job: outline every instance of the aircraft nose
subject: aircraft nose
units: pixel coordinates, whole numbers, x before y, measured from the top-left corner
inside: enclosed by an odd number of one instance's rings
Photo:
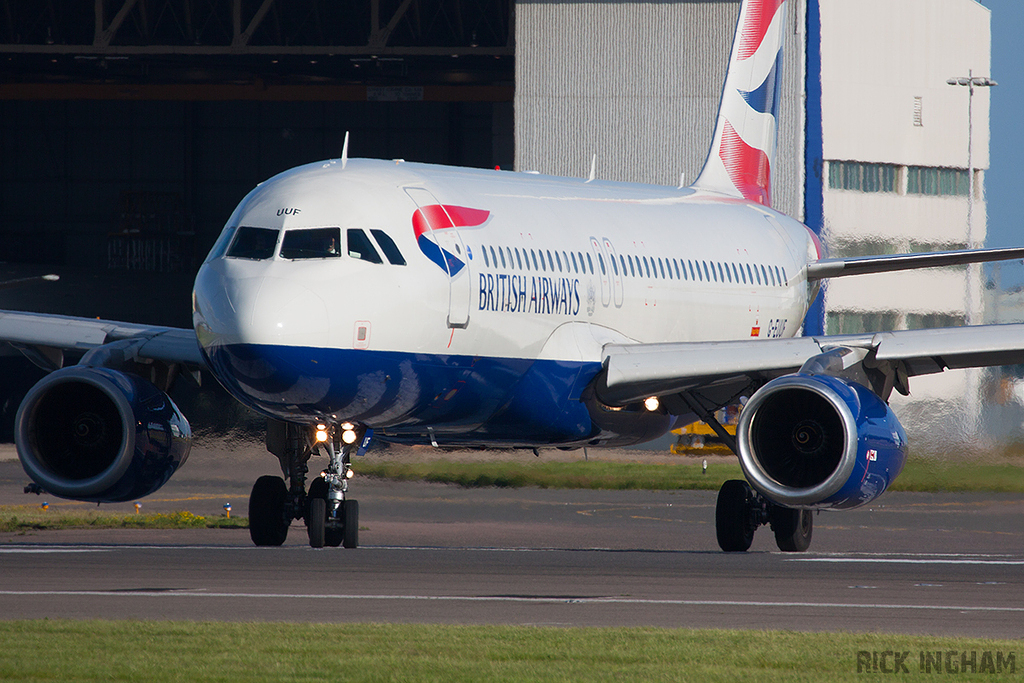
[[[329,318],[326,304],[318,295],[304,285],[285,279],[265,277],[251,306],[251,319],[249,325],[250,338],[258,343],[300,346],[327,346],[329,334]]]
[[[307,346],[327,346],[329,334],[329,321],[327,308],[322,298],[302,284],[286,279],[265,276],[229,277],[224,273],[204,269],[197,280],[194,292],[195,325],[201,344],[205,347],[239,344],[261,344]]]

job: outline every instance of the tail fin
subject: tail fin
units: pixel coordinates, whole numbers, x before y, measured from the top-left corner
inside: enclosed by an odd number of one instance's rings
[[[694,187],[731,196],[744,198],[767,206],[771,205],[771,171],[777,147],[777,119],[785,18],[785,0],[744,0],[741,8],[712,144],[707,159]]]

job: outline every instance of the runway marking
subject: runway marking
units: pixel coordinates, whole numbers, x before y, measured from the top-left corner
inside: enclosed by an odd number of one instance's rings
[[[110,552],[113,548],[62,548],[42,547],[38,548],[22,547],[14,547],[10,548],[0,547],[0,554],[36,554],[59,553],[85,553]]]
[[[157,591],[124,590],[120,591],[22,591],[0,590],[0,596],[25,597],[151,597],[247,599],[362,600],[385,601],[452,602],[603,605],[608,604],[720,607],[756,607],[842,609],[862,609],[1024,613],[1024,607],[944,605],[924,605],[869,603],[865,604],[851,603],[772,601],[657,599],[613,597],[485,596],[320,594],[250,593],[213,592],[191,589],[169,589]]]
[[[867,557],[862,558],[840,557],[801,557],[797,558],[786,558],[787,562],[813,562],[836,563],[871,563],[894,564],[942,564],[965,565],[1024,565],[1024,560],[960,558],[931,558],[921,559],[913,558]]]

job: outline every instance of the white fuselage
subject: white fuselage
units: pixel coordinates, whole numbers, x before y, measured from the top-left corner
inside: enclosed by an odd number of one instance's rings
[[[812,233],[798,222],[755,203],[684,189],[548,177],[532,174],[460,169],[392,161],[352,160],[306,165],[279,175],[258,186],[237,208],[197,278],[195,324],[201,344],[212,358],[221,349],[289,349],[288,367],[295,370],[297,349],[401,355],[421,363],[447,365],[449,358],[488,359],[512,362],[552,361],[592,369],[581,373],[590,382],[601,362],[604,343],[698,341],[794,336],[800,326],[810,297],[805,265],[818,256]],[[264,412],[289,419],[353,419],[360,412],[351,400],[382,401],[386,389],[371,387],[372,367],[361,368],[360,388],[345,400],[331,401],[308,388],[317,381],[338,384],[341,378],[299,368],[288,381],[301,384],[304,399],[263,401],[261,384],[224,376],[239,369],[250,381],[261,373],[252,363],[278,366],[262,352],[249,360],[245,352],[210,364],[236,397]],[[287,249],[290,231],[338,228],[340,255]],[[411,384],[365,422],[380,427],[429,421],[430,417],[406,410]],[[255,258],[232,245],[238,227],[264,228],[275,242]],[[452,375],[452,392],[468,380]],[[390,239],[404,265],[387,252]],[[491,396],[497,412],[507,397]],[[379,369],[382,388],[392,376]]]

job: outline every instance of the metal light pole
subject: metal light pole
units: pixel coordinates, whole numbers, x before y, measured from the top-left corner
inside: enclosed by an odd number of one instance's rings
[[[968,103],[968,169],[967,246],[970,250],[976,248],[974,237],[973,219],[974,187],[973,150],[973,96],[975,87],[990,87],[998,85],[995,81],[987,77],[973,77],[973,70],[969,70],[967,77],[952,77],[947,80],[947,85],[958,86],[967,86],[969,94]],[[975,265],[968,265],[967,269],[966,314],[968,324],[977,324],[974,302]]]
[[[969,69],[969,75],[965,77],[952,77],[947,80],[947,85],[960,86],[967,86],[969,94],[968,111],[968,215],[967,226],[968,232],[967,236],[968,248],[975,248],[973,237],[973,208],[974,186],[974,174],[972,150],[973,140],[973,96],[975,87],[992,87],[998,85],[997,82],[987,77],[973,77],[973,71]]]

